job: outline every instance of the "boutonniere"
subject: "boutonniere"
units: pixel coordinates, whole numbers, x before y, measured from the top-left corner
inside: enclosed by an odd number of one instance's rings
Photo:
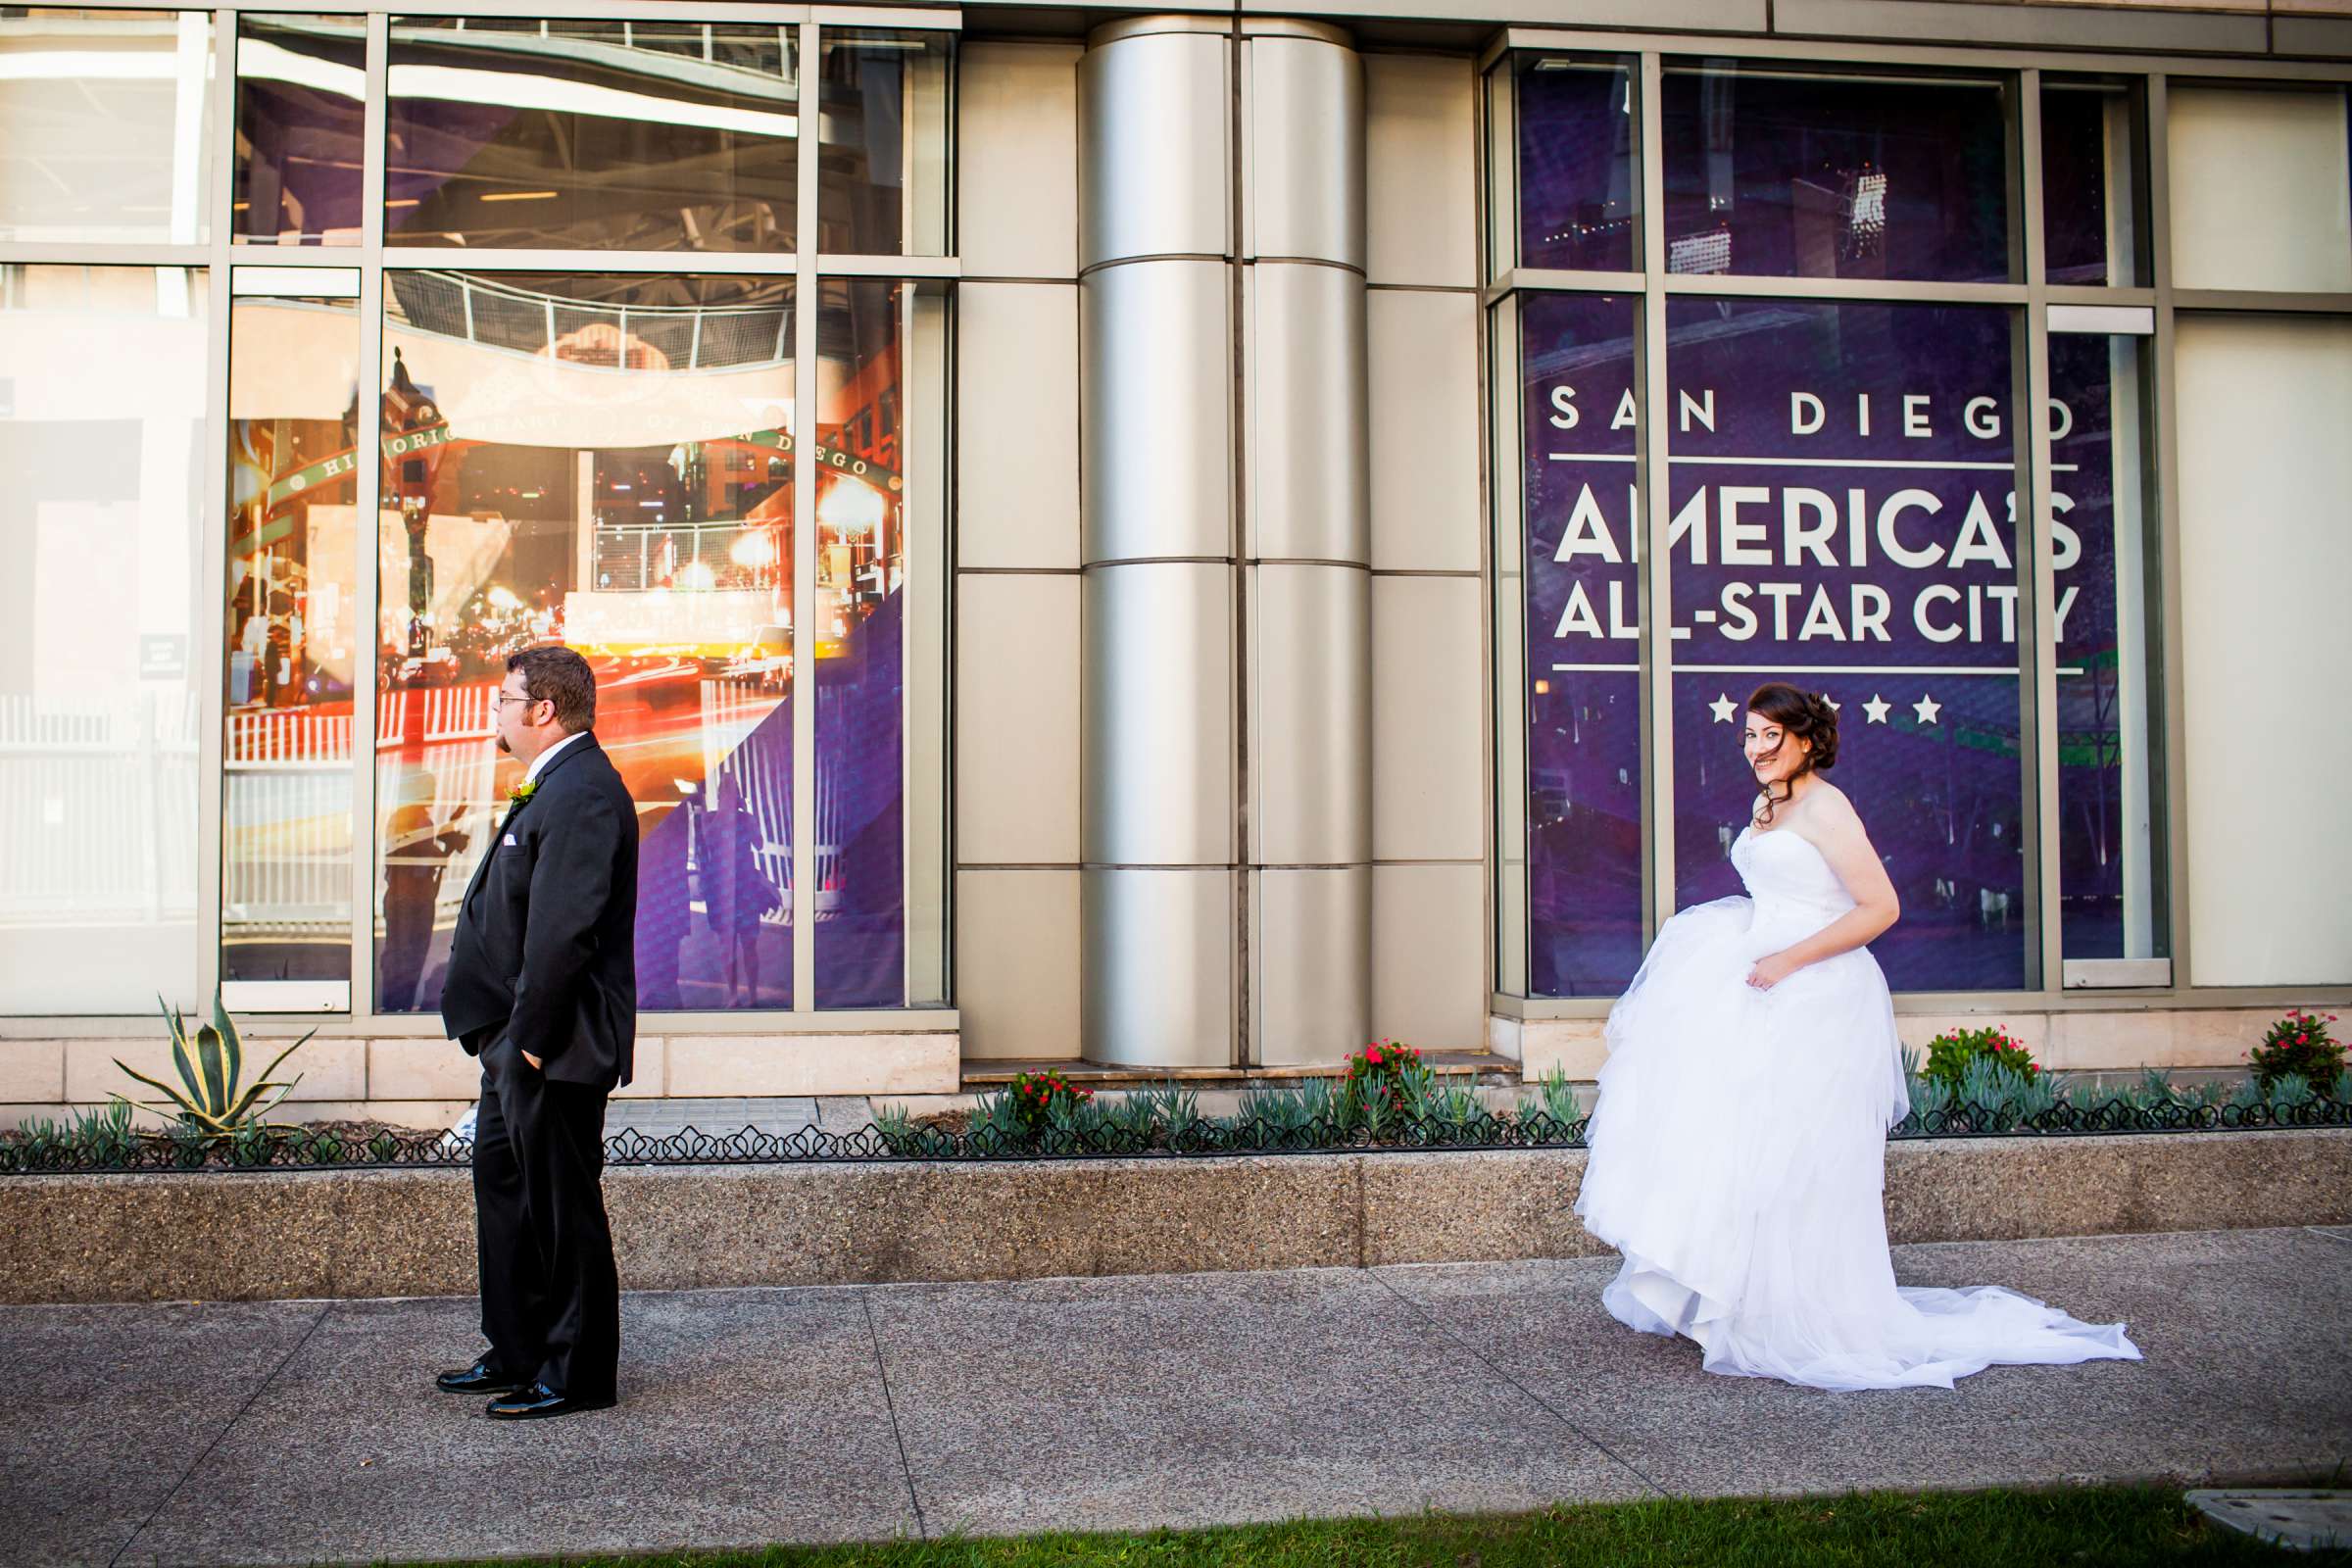
[[[518,805],[528,801],[536,792],[538,785],[536,780],[527,779],[510,787],[507,793],[510,802]]]

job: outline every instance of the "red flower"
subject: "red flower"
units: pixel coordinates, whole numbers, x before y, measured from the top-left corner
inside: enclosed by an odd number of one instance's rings
[[[1373,1065],[1380,1065],[1383,1059],[1377,1047],[1367,1047],[1365,1054],[1366,1060]]]

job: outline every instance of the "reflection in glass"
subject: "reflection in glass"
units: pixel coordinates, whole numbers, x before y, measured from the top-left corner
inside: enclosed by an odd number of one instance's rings
[[[361,239],[365,22],[361,17],[245,16],[239,20],[236,54],[237,95],[232,233],[239,239],[294,244],[356,245]]]
[[[663,22],[552,22],[398,18],[391,26],[385,230],[388,243],[487,247],[790,252],[796,247],[798,60],[793,26]]]
[[[952,34],[827,29],[821,36],[820,249],[828,253],[940,256],[948,254],[948,162]]]
[[[1556,54],[1516,55],[1521,267],[1629,271],[1639,267],[1641,176],[1635,151],[1639,123],[1629,62],[1581,61]]]
[[[2141,502],[2147,458],[2139,339],[2061,334],[2050,339],[2054,542],[2058,649],[2059,839],[2063,951],[2067,958],[2142,958],[2168,956],[2154,743],[2162,707],[2149,702],[2156,671],[2154,551]]]
[[[2141,114],[2136,93],[2121,82],[2045,77],[2041,100],[2045,271],[2050,283],[2129,286],[2141,282],[2146,274],[2139,255],[2145,241],[2138,214],[2142,211]]]
[[[1677,273],[1983,281],[2008,278],[2005,104],[1998,83],[1974,79],[1834,77],[1803,71],[1713,66],[1668,70],[1663,82],[1666,268]]]
[[[365,612],[357,598],[358,317],[352,298],[239,298],[231,307],[223,783],[222,978],[233,981],[349,979],[351,948],[353,682]]]
[[[1749,817],[1756,789],[1740,748],[1746,695],[1766,679],[1788,679],[1839,705],[1841,750],[1832,778],[1856,804],[1902,900],[1902,921],[1872,948],[1895,990],[2017,989],[2027,984],[2014,453],[2010,405],[2011,318],[1999,308],[1685,300],[1669,304],[1670,473],[1676,897],[1679,906],[1739,892],[1728,850]]]
[[[203,11],[94,11],[37,7],[0,9],[0,239],[50,242],[88,241],[199,244],[210,237],[212,15]]]
[[[636,799],[642,835],[637,920],[639,1004],[648,1009],[788,1006],[792,995],[792,285],[785,279],[727,276],[622,277],[398,271],[387,274],[380,592],[378,983],[383,1011],[437,1007],[450,932],[469,877],[495,840],[514,767],[495,751],[493,696],[510,651],[561,641],[587,656],[600,683],[596,733]]]
[[[895,1007],[906,1004],[905,701],[907,513],[903,314],[914,301],[911,285],[877,279],[828,281],[819,318],[820,383],[829,389],[818,412],[816,639],[816,1003],[819,1007]]]
[[[1527,840],[1529,995],[1613,995],[1624,990],[1641,962],[1642,935],[1642,764],[1634,399],[1636,303],[1613,297],[1541,293],[1523,300],[1522,366],[1527,598]]]
[[[218,471],[206,445],[207,274],[177,269],[0,267],[0,363],[10,389],[0,415],[0,548],[10,565],[0,579],[0,962],[12,1013],[148,1013],[159,991],[176,1004],[194,1003],[198,980],[196,923],[199,681],[216,678],[191,642],[196,604],[213,591],[196,569],[203,488]]]

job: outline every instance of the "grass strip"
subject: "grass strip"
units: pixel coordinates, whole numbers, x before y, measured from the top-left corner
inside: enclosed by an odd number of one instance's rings
[[[1563,1505],[1517,1516],[1430,1514],[1397,1518],[1309,1521],[1134,1534],[1048,1534],[1006,1539],[965,1539],[619,1557],[539,1559],[567,1568],[626,1564],[633,1568],[1648,1568],[1692,1564],[1752,1568],[1831,1568],[1881,1564],[1890,1568],[2037,1568],[2041,1565],[2352,1563],[2352,1553],[2291,1554],[2208,1523],[2171,1487],[2098,1487],[1949,1493],[1872,1492],[1835,1497],[1686,1499]]]

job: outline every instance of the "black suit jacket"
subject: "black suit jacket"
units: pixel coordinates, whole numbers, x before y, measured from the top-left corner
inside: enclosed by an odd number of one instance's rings
[[[454,935],[442,1001],[444,1027],[472,1053],[501,1026],[520,1050],[542,1059],[547,1078],[612,1090],[631,1081],[636,1004],[633,941],[637,890],[638,835],[633,803],[617,772],[590,731],[548,760],[531,798],[509,808],[468,887]]]

